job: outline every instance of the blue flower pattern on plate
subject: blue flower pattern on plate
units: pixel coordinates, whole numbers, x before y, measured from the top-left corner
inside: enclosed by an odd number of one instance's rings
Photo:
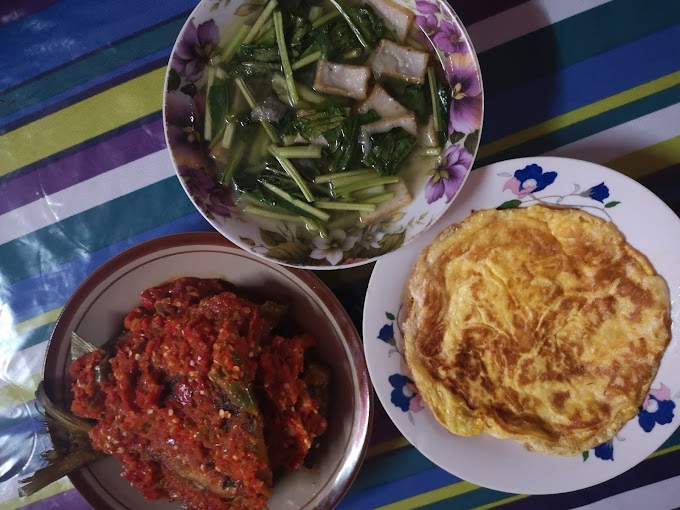
[[[609,189],[603,182],[591,188],[581,193],[580,192],[580,196],[587,197],[600,202],[604,203],[604,200],[609,197]]]
[[[557,172],[544,172],[542,168],[536,164],[531,164],[522,169],[516,170],[511,178],[505,184],[503,190],[508,189],[519,198],[523,198],[529,194],[541,191],[554,182],[557,176]]]
[[[614,460],[614,451],[613,440],[610,440],[594,448],[594,452],[595,456],[603,460]]]
[[[391,345],[395,345],[394,333],[394,329],[393,324],[389,323],[391,324],[386,324],[381,328],[377,338]]]
[[[651,432],[657,424],[662,425],[671,423],[674,417],[674,410],[676,405],[671,398],[670,391],[668,387],[662,384],[660,389],[651,389],[642,406],[638,415],[638,423],[645,432]]]
[[[391,395],[391,402],[403,411],[408,412],[411,404],[411,400],[417,395],[408,387],[415,383],[409,378],[400,374],[394,374],[389,376],[388,380],[393,388]]]
[[[558,176],[557,172],[551,171],[546,171],[540,166],[536,164],[530,164],[512,174],[504,172],[498,175],[508,178],[503,185],[502,191],[508,190],[517,197],[507,201],[500,205],[497,209],[508,209],[536,203],[544,204],[550,206],[573,207],[581,209],[598,209],[611,221],[611,217],[608,210],[620,204],[620,202],[615,200],[604,202],[610,195],[610,188],[603,182],[582,191],[580,185],[574,183],[574,192],[562,194],[554,194],[546,196],[538,196],[537,193],[542,191],[555,182]],[[569,204],[563,201],[572,197],[584,197],[603,204],[601,205],[583,204],[582,202]]]

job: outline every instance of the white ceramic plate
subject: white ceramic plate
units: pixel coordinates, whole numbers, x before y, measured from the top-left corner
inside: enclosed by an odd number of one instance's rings
[[[300,469],[282,476],[275,484],[267,507],[272,510],[330,509],[336,504],[349,487],[359,468],[367,447],[371,422],[372,398],[359,336],[344,308],[326,286],[312,272],[285,268],[239,249],[216,233],[189,233],[158,238],[131,248],[111,259],[93,273],[77,290],[66,305],[56,325],[48,347],[44,371],[45,388],[52,401],[61,408],[68,409],[71,401],[70,382],[67,369],[70,362],[70,333],[74,331],[98,346],[120,333],[126,312],[138,305],[141,291],[179,277],[222,278],[243,289],[271,299],[291,303],[290,313],[297,326],[318,338],[319,357],[331,366],[333,377],[333,395],[328,428],[313,468]],[[71,481],[92,506],[99,510],[179,509],[181,505],[164,501],[148,501],[120,475],[120,464],[111,456],[70,474]]]
[[[470,482],[500,491],[529,494],[545,494],[571,491],[591,486],[615,477],[639,463],[658,448],[680,424],[680,365],[678,357],[680,350],[680,256],[677,249],[677,240],[680,236],[680,220],[662,201],[644,187],[618,172],[587,162],[558,158],[539,157],[504,161],[472,172],[465,187],[453,205],[429,231],[410,245],[378,262],[371,278],[365,303],[363,329],[364,347],[370,374],[379,399],[402,434],[421,452],[440,467]],[[672,338],[650,392],[638,416],[626,424],[611,442],[575,457],[557,457],[528,452],[516,441],[497,439],[487,435],[466,438],[454,435],[445,430],[423,405],[410,380],[403,358],[402,339],[399,328],[404,288],[416,257],[446,226],[464,220],[473,210],[503,207],[523,207],[537,203],[577,207],[590,213],[613,221],[631,244],[645,254],[668,284],[671,292]]]

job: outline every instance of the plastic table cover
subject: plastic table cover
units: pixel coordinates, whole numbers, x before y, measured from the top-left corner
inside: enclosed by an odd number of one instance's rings
[[[163,78],[171,47],[196,0],[3,0],[0,11],[0,509],[90,508],[65,478],[26,500],[17,497],[18,482],[42,465],[40,454],[50,445],[33,402],[48,337],[62,306],[82,280],[109,257],[142,241],[169,233],[211,229],[186,197],[174,175],[164,141],[160,109]],[[486,95],[485,122],[476,167],[507,158],[537,155],[559,155],[598,162],[638,179],[678,212],[680,205],[680,7],[678,0],[479,0],[452,4],[468,28],[481,62]],[[502,493],[477,487],[435,467],[400,436],[376,400],[376,415],[369,454],[357,479],[339,509],[552,509],[675,508],[680,502],[680,431],[676,433],[653,455],[631,471],[601,485],[568,494],[534,497]],[[361,332],[362,307],[371,266],[320,274],[350,312]]]

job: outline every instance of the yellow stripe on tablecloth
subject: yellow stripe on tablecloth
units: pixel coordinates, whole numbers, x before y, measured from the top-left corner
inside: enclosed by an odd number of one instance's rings
[[[605,166],[616,170],[630,177],[637,179],[663,169],[680,162],[680,134],[678,136],[615,159],[605,163]]]
[[[32,330],[50,323],[56,321],[63,308],[62,306],[48,311],[19,323],[15,327],[15,332],[20,335],[27,333]]]
[[[35,400],[35,391],[42,377],[42,373],[38,373],[30,376],[18,384],[11,383],[3,385],[0,389],[0,409],[6,409],[15,407]]]
[[[17,497],[7,501],[0,503],[0,510],[15,510],[21,508],[30,504],[64,492],[73,488],[73,486],[68,478],[63,478],[32,495],[24,498]]]
[[[145,116],[160,110],[165,69],[163,67],[123,83],[19,128],[0,137],[0,176],[4,175]]]
[[[405,499],[386,505],[376,508],[376,510],[412,510],[420,507],[470,492],[480,487],[466,481],[462,481]]]
[[[680,70],[651,81],[616,94],[540,123],[497,140],[480,146],[477,156],[478,161],[534,139],[622,106],[629,103],[652,95],[676,85],[680,84]]]
[[[486,504],[481,506],[475,507],[471,510],[489,510],[496,507],[516,501],[526,498],[528,496],[518,494],[498,501]]]
[[[656,451],[647,457],[647,459],[650,459],[666,454],[679,450],[680,450],[680,444],[676,444],[678,445],[671,446],[661,450]]]

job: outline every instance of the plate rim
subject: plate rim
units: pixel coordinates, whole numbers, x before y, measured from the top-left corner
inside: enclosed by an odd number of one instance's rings
[[[328,482],[334,482],[322,505],[314,508],[331,509],[338,504],[348,491],[356,478],[367,455],[374,418],[374,394],[363,349],[361,337],[344,306],[320,278],[310,271],[302,268],[284,266],[268,259],[264,259],[237,246],[218,232],[184,232],[157,237],[133,246],[115,255],[99,266],[81,283],[69,298],[59,315],[47,342],[42,371],[42,379],[47,395],[52,396],[55,385],[54,377],[57,372],[55,344],[68,335],[67,327],[87,297],[107,278],[133,261],[163,250],[189,247],[193,245],[212,246],[237,250],[249,259],[296,277],[326,306],[333,316],[350,354],[350,361],[358,382],[359,407],[357,411],[357,421],[362,431],[358,449],[349,438],[349,451],[353,450],[358,461],[352,470],[336,469],[336,478]],[[115,510],[88,481],[83,473],[85,466],[67,475],[74,487],[93,508],[105,510]],[[131,490],[137,490],[131,485]]]
[[[415,449],[438,467],[461,479],[492,490],[531,495],[543,495],[567,493],[592,487],[616,478],[643,462],[647,457],[663,445],[674,432],[680,428],[680,423],[675,423],[670,431],[652,451],[646,453],[644,457],[615,474],[598,481],[567,487],[557,490],[527,490],[525,486],[519,489],[509,485],[490,483],[486,479],[474,478],[464,478],[457,473],[458,469],[450,469],[442,465],[429,454],[410,441],[402,428],[392,417],[392,410],[386,411],[392,405],[389,394],[384,394],[373,384],[378,400],[385,409],[388,416],[396,428]],[[542,167],[546,167],[553,163],[595,168],[604,173],[615,177],[633,188],[636,195],[643,196],[648,200],[652,200],[663,214],[669,215],[668,219],[675,222],[678,231],[680,231],[680,217],[659,197],[638,181],[618,171],[598,163],[574,158],[551,156],[527,156],[498,161],[475,169],[470,173],[480,171],[493,172],[493,167],[514,165],[518,168],[534,163]],[[377,280],[379,266],[383,267],[396,262],[397,255],[377,260],[369,281],[363,312],[362,333],[365,339],[370,338],[372,333],[367,331],[369,318],[368,307],[374,307],[380,297]],[[437,234],[456,222],[449,217],[454,214],[455,206],[452,206],[431,228]],[[364,341],[364,351],[372,380],[377,376],[375,370],[376,360],[370,361],[368,342]],[[396,269],[391,272],[404,275],[404,283],[408,280],[412,266],[400,268],[395,263]],[[666,349],[674,342],[680,342],[680,337],[673,336],[671,329],[671,338]],[[672,289],[670,294],[671,312],[675,304]],[[405,249],[399,256],[405,256],[409,249]],[[432,418],[445,433],[442,425]],[[416,252],[420,254],[425,245]],[[655,266],[654,260],[649,261]],[[399,305],[403,304],[400,297]],[[414,244],[410,250],[415,250]],[[508,441],[518,442],[508,439],[504,439]],[[652,384],[656,381],[657,374]]]

